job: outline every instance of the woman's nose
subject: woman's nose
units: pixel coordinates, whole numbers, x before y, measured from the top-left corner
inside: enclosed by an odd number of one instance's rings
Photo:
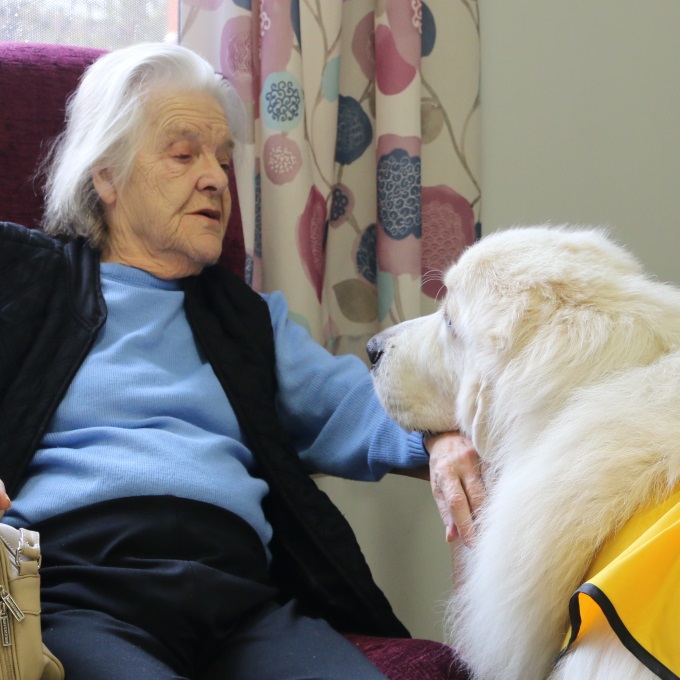
[[[228,173],[216,157],[205,158],[205,166],[199,179],[198,188],[203,191],[206,190],[214,192],[220,195],[224,193],[228,188],[229,184]]]

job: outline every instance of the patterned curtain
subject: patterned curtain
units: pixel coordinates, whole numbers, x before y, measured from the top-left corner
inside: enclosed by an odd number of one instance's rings
[[[355,353],[365,360],[365,342],[381,328],[432,311],[441,288],[441,273],[479,233],[480,186],[479,97],[479,11],[475,0],[181,0],[180,41],[209,60],[234,85],[245,107],[245,129],[239,134],[236,176],[248,255],[248,281],[259,291],[283,290],[293,319],[306,326],[317,340],[334,353]]]

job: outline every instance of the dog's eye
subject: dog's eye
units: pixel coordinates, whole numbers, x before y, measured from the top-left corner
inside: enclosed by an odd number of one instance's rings
[[[451,319],[448,315],[444,315],[444,319],[446,326],[450,329],[454,328],[453,327],[453,323]]]

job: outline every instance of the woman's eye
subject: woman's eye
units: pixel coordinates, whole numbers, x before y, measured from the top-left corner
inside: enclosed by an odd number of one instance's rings
[[[225,173],[227,175],[231,167],[231,164],[226,162],[222,163],[220,163],[220,166]]]
[[[186,162],[190,160],[192,155],[188,154],[179,154],[175,156],[176,159],[182,162]]]

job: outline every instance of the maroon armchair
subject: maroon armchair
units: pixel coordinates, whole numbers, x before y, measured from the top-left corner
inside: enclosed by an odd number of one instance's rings
[[[43,199],[40,182],[34,176],[39,160],[45,155],[46,145],[58,134],[63,124],[66,97],[75,88],[84,68],[100,55],[103,51],[89,48],[42,44],[0,43],[0,91],[3,95],[0,110],[0,220],[17,222],[31,228],[39,228]],[[393,639],[354,635],[347,635],[390,680],[463,680],[467,676],[456,664],[448,647],[435,641],[418,639]],[[230,182],[233,198],[233,209],[226,235],[221,262],[243,278],[245,267],[245,253],[241,217],[235,184],[232,176]]]

